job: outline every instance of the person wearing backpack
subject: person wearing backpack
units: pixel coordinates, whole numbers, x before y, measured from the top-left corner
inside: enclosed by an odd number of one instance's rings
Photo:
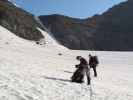
[[[90,68],[93,68],[95,78],[96,76],[97,78],[97,72],[96,68],[99,63],[97,56],[92,56],[90,53],[89,56],[89,64]]]

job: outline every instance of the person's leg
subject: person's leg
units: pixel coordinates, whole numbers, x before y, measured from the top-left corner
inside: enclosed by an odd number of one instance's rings
[[[83,83],[84,81],[83,82],[84,76],[84,70],[79,68],[74,72],[74,73],[72,77],[72,82]]]
[[[81,74],[79,77],[79,82],[82,83],[84,82],[83,78],[84,80],[84,75]]]
[[[96,78],[97,76],[96,66],[93,67],[94,75]]]
[[[71,78],[72,80],[72,82],[76,82],[79,75],[79,69],[77,69],[73,74]]]
[[[90,77],[91,76],[87,77],[87,83],[89,86],[91,82],[89,81],[91,80]]]
[[[90,75],[90,71],[89,68],[87,69],[86,70],[87,82],[88,85],[90,85],[91,81]]]

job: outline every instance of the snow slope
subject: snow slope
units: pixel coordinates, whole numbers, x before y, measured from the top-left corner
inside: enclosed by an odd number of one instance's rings
[[[133,100],[133,78],[132,80],[133,74],[133,66],[132,68],[133,63],[132,58],[133,60],[133,52],[102,52],[96,51],[98,52],[92,51],[72,51],[64,49],[63,48],[51,43],[44,47],[37,45],[33,42],[28,41],[20,38],[16,36],[4,28],[0,26],[0,100]],[[98,68],[98,78],[93,78],[93,73],[91,70],[92,83],[91,87],[85,84],[87,83],[79,84],[70,82],[70,78],[75,70],[74,65],[80,62],[75,61],[75,56],[80,55],[86,58],[89,53],[97,54],[100,58],[100,64]],[[58,53],[62,53],[64,55],[58,55]]]
[[[53,49],[53,47],[57,49],[61,49],[68,50],[67,48],[61,45],[53,38],[52,37],[51,35],[39,28],[36,28],[44,35],[45,39],[40,42],[44,41],[45,43],[45,47],[49,47],[48,48],[52,47]]]

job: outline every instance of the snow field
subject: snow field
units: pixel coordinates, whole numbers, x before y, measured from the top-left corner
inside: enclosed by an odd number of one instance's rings
[[[78,51],[67,50],[58,44],[54,42],[54,45],[50,39],[46,47],[37,45],[33,42],[28,41],[20,38],[16,36],[4,28],[0,26],[0,100],[133,100],[133,78],[132,80],[133,74],[133,66],[132,68],[133,63],[132,58],[133,60],[133,52],[106,52],[96,51],[98,52],[92,51]],[[88,54],[90,53],[94,54],[98,56],[100,60],[100,64],[98,67],[98,78],[93,77],[93,72],[91,69],[91,79],[92,85],[90,86],[86,85],[86,83],[80,84],[70,82],[70,78],[75,70],[74,65],[79,63],[75,58],[78,54],[88,59]],[[57,54],[62,53],[62,56]]]

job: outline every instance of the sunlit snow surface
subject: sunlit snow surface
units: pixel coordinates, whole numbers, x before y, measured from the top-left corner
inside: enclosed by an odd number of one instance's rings
[[[50,43],[45,46],[40,46],[32,42],[25,40],[21,39],[5,29],[0,26],[0,100],[133,100],[133,52],[102,52],[96,51],[98,52],[92,51],[74,51],[68,50],[57,44],[52,44]],[[79,63],[75,58],[78,54],[88,59],[88,54],[90,53],[94,54],[98,56],[100,60],[100,64],[98,67],[98,77],[96,78],[93,77],[93,72],[91,69],[91,81],[92,85],[90,86],[86,85],[86,83],[80,84],[70,82],[70,78],[75,70],[74,65]],[[62,56],[57,54],[62,53]]]

